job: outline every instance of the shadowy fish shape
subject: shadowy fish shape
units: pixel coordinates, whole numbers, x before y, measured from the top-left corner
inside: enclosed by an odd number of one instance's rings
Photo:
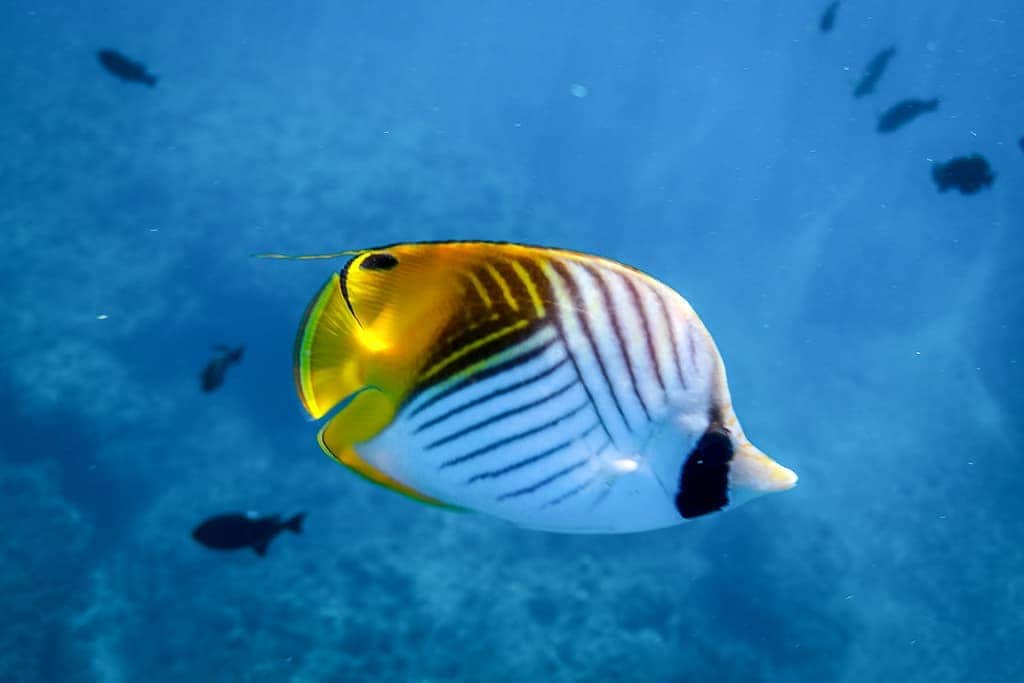
[[[955,158],[945,163],[935,164],[932,169],[932,176],[940,192],[944,192],[951,188],[957,189],[963,194],[973,194],[978,192],[983,188],[991,186],[995,176],[987,160],[979,154]]]
[[[145,66],[138,62],[134,61],[118,52],[110,49],[99,50],[97,54],[100,63],[108,72],[125,81],[143,83],[151,87],[156,86],[157,78],[146,70]]]
[[[211,392],[223,384],[228,367],[240,361],[245,347],[241,346],[233,350],[223,346],[219,346],[214,349],[219,353],[205,367],[200,376],[200,384],[203,392]]]
[[[571,251],[506,243],[444,242],[400,244],[318,257],[265,256],[280,258],[350,257],[313,298],[301,324],[295,346],[294,372],[299,398],[312,418],[330,417],[317,436],[328,456],[373,482],[423,502],[488,513],[527,528],[576,533],[619,533],[662,528],[736,505],[759,494],[792,488],[798,476],[760,452],[746,437],[733,410],[723,364],[715,343],[690,305],[668,286],[634,269],[607,259]]]
[[[258,556],[265,556],[268,545],[280,532],[286,529],[296,534],[302,533],[302,523],[306,513],[300,513],[283,522],[279,515],[263,517],[251,513],[231,513],[219,515],[205,520],[191,532],[193,539],[206,547],[221,550],[233,550],[251,547]]]
[[[937,110],[939,103],[939,99],[923,100],[910,98],[902,101],[892,106],[881,115],[878,122],[877,130],[883,133],[892,132],[902,127],[923,114]]]
[[[839,0],[836,0],[829,4],[820,19],[819,27],[821,32],[825,33],[829,32],[833,29],[840,3]]]
[[[859,98],[867,95],[873,93],[878,82],[885,71],[890,61],[896,54],[896,50],[895,46],[891,46],[876,54],[869,62],[866,66],[864,73],[855,88],[853,93],[855,98]]]

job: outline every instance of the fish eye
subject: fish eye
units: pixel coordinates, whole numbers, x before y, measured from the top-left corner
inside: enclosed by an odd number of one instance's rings
[[[371,254],[361,261],[359,267],[363,270],[390,270],[398,265],[398,260],[391,254],[381,252]]]

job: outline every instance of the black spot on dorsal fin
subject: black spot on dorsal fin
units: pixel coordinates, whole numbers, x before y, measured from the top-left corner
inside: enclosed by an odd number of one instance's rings
[[[361,261],[359,267],[364,270],[388,270],[392,269],[398,265],[398,259],[389,253],[381,252],[371,254]]]
[[[676,507],[682,517],[688,519],[700,516],[720,510],[728,504],[728,477],[730,462],[735,451],[729,433],[721,427],[712,426],[704,433],[694,449],[688,456],[682,470],[679,488],[675,498]]]

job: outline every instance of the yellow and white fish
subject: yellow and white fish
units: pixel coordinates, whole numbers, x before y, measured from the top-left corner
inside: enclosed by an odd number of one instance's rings
[[[400,244],[354,252],[340,272],[333,274],[308,307],[296,341],[295,378],[301,402],[315,420],[334,412],[317,438],[330,457],[377,483],[423,501],[490,513],[525,527],[562,532],[631,532],[665,527],[731,506],[760,493],[790,489],[798,477],[748,442],[732,409],[723,362],[709,333],[688,303],[669,287],[640,272],[609,260],[569,251],[501,243],[451,242]]]

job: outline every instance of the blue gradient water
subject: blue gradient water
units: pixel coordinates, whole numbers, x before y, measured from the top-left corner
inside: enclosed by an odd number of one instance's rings
[[[0,23],[0,401],[0,559],[0,680],[18,681],[1013,681],[1024,680],[1024,469],[1020,447],[1024,401],[1024,191],[1023,6],[1018,2],[842,2],[832,33],[817,30],[826,2],[138,2],[41,3],[7,0]],[[490,518],[426,508],[365,483],[321,456],[291,386],[291,344],[303,307],[336,263],[255,261],[251,252],[320,252],[405,241],[458,238],[514,240],[587,250],[634,265],[678,288],[699,311],[725,356],[738,414],[755,443],[802,475],[798,488],[672,530],[631,536],[575,537],[522,531]],[[309,513],[305,534],[275,539],[267,556],[213,553],[189,539],[191,527],[207,516],[232,509]],[[930,162],[983,154],[998,174],[993,187],[973,196],[936,192]],[[217,394],[200,394],[197,375],[218,343],[247,345],[244,359]],[[141,60],[161,78],[155,89],[119,81],[100,69],[94,52],[109,46]],[[911,96],[942,98],[940,109],[885,137],[874,131],[879,112]],[[850,96],[866,61],[891,43],[899,50],[872,97]]]

